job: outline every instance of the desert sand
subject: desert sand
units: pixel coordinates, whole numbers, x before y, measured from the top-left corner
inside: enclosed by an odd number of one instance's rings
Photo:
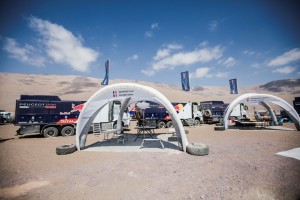
[[[214,125],[204,124],[200,126],[188,128],[189,132],[187,136],[190,143],[203,143],[208,145],[210,149],[208,156],[193,156],[180,151],[176,153],[164,152],[97,152],[79,151],[66,155],[56,155],[55,151],[57,146],[65,144],[75,144],[75,136],[68,137],[44,138],[37,135],[15,136],[16,127],[12,125],[6,125],[0,126],[0,199],[171,199],[300,199],[300,161],[295,159],[278,155],[276,153],[300,147],[300,138],[299,131],[230,129],[225,131],[214,131]],[[21,94],[40,94],[57,95],[66,100],[86,100],[101,87],[99,79],[71,76],[8,74],[0,74],[1,95],[0,108],[10,111],[14,111],[15,101]],[[148,83],[141,81],[130,81],[150,86],[158,90],[172,101],[189,101],[222,100],[229,102],[238,96],[228,94],[228,87],[198,87],[187,95],[178,86],[155,83]],[[299,96],[299,86],[292,87],[282,91],[271,92],[258,86],[240,88],[240,93],[255,92],[273,94],[291,103],[295,96]],[[89,133],[87,144],[93,144],[102,139]],[[156,134],[166,134],[168,129],[159,129]],[[284,127],[295,129],[294,124],[284,124]],[[130,133],[135,134],[133,121]],[[125,80],[114,80],[110,83],[123,82]]]

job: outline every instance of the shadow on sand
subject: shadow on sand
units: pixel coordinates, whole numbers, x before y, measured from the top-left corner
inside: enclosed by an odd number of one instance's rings
[[[159,140],[153,141],[145,141],[142,149],[141,146],[144,138],[140,137],[138,137],[138,139],[136,134],[126,134],[124,137],[124,144],[122,141],[118,141],[118,137],[114,137],[110,138],[107,140],[103,140],[103,137],[99,137],[99,141],[95,143],[89,145],[84,148],[85,151],[95,151],[116,152],[129,152],[134,151],[132,152],[141,151],[180,151],[178,146],[178,142],[176,141],[168,141],[168,137],[172,136],[170,135],[172,134],[155,134],[153,135],[153,139],[161,139],[164,147],[163,149],[162,147]],[[152,138],[150,137],[147,137],[144,139],[148,138]]]

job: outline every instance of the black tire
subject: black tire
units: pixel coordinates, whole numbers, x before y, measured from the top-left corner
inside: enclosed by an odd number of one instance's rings
[[[62,136],[73,136],[75,133],[75,131],[73,127],[71,126],[66,126],[62,128],[61,133]]]
[[[215,125],[214,130],[223,131],[225,130],[225,127],[223,126],[216,126]]]
[[[204,116],[209,117],[213,116],[212,115],[211,110],[208,109],[204,111]]]
[[[216,123],[216,126],[223,126],[223,124],[221,123]]]
[[[195,123],[195,126],[199,126],[201,124],[200,120],[196,119],[194,123]]]
[[[191,143],[187,145],[186,149],[187,153],[192,155],[201,156],[208,155],[209,151],[209,149],[208,145],[200,143]]]
[[[168,121],[166,125],[168,129],[169,128],[173,128],[174,126],[173,122],[172,121]]]
[[[57,137],[58,135],[58,129],[55,127],[49,127],[45,129],[44,128],[43,135],[45,138],[52,137]]]
[[[67,145],[62,145],[57,147],[56,150],[56,154],[59,155],[64,155],[72,153],[76,151],[77,149],[77,147],[73,144],[65,144]]]
[[[159,122],[158,122],[157,126],[160,130],[160,128],[165,128],[166,126],[165,122],[161,121]]]

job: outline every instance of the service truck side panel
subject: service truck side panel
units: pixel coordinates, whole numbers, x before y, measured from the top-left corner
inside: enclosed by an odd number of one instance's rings
[[[38,125],[53,124],[73,124],[77,119],[79,115],[79,108],[75,108],[84,104],[84,101],[46,101],[24,100],[16,100],[16,106],[15,125],[30,125],[34,124]]]

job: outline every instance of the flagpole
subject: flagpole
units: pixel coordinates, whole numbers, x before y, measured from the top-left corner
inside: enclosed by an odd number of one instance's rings
[[[190,79],[190,72],[188,69],[188,80],[190,88],[189,87],[190,91],[189,89],[190,97],[190,104],[191,102],[192,93],[191,84],[192,86]]]

